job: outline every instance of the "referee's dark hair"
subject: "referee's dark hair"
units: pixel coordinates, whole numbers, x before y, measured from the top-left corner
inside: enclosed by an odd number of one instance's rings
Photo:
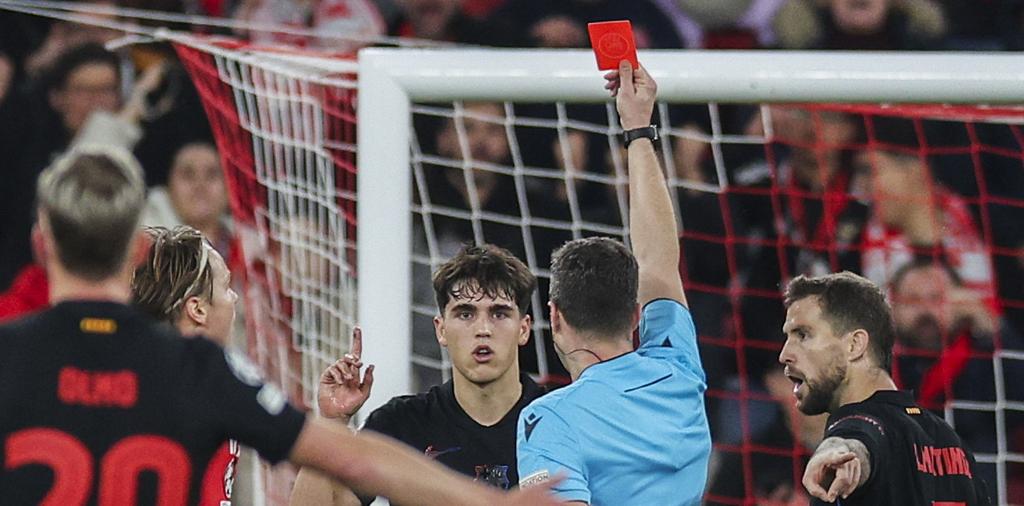
[[[514,302],[519,310],[521,318],[527,314],[532,294],[537,285],[536,278],[526,265],[507,250],[490,244],[478,245],[466,245],[450,260],[437,269],[433,277],[433,286],[439,313],[443,315],[447,304],[453,298],[471,297],[472,298],[485,296],[494,298],[505,295]]]
[[[556,250],[552,256],[550,292],[550,301],[556,305],[568,323],[578,330],[590,333],[597,337],[617,337],[624,332],[631,332],[638,291],[638,265],[634,256],[621,242],[605,237],[591,237],[568,242]]]
[[[881,289],[874,283],[863,277],[847,271],[818,277],[797,276],[788,284],[785,293],[784,305],[787,309],[796,302],[808,297],[817,297],[822,313],[836,335],[859,329],[865,330],[869,336],[869,349],[874,356],[878,366],[888,372],[891,372],[892,352],[895,335],[895,326],[891,310]]]

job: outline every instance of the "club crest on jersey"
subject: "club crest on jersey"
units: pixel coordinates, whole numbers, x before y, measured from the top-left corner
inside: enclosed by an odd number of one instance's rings
[[[508,475],[508,465],[477,465],[475,468],[475,481],[482,482],[495,487],[506,490],[510,487],[510,481]]]

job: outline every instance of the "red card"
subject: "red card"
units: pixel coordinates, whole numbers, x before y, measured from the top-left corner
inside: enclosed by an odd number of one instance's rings
[[[626,20],[588,23],[588,29],[592,46],[596,56],[599,70],[608,70],[617,69],[620,61],[629,60],[635,70],[639,68],[634,37],[630,21]]]

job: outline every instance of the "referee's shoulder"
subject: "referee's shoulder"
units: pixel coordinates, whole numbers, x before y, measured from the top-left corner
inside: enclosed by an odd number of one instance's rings
[[[532,401],[525,409],[545,409],[553,411],[564,411],[576,409],[582,403],[587,402],[595,396],[600,394],[601,386],[598,382],[589,381],[586,377],[563,387],[550,391]]]

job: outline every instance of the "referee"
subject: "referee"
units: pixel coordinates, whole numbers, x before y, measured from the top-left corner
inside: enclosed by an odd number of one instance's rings
[[[632,253],[622,243],[606,238],[588,238],[569,242],[553,253],[550,306],[553,341],[559,356],[574,382],[535,401],[521,413],[516,443],[521,487],[541,483],[561,473],[566,480],[552,488],[570,504],[621,505],[698,505],[705,487],[711,443],[704,405],[706,381],[698,352],[695,329],[687,306],[678,269],[679,253],[676,221],[654,145],[658,130],[650,125],[656,90],[655,82],[643,68],[634,70],[624,61],[619,70],[606,76],[617,103],[628,152]],[[634,352],[632,335],[639,322],[641,344]]]

